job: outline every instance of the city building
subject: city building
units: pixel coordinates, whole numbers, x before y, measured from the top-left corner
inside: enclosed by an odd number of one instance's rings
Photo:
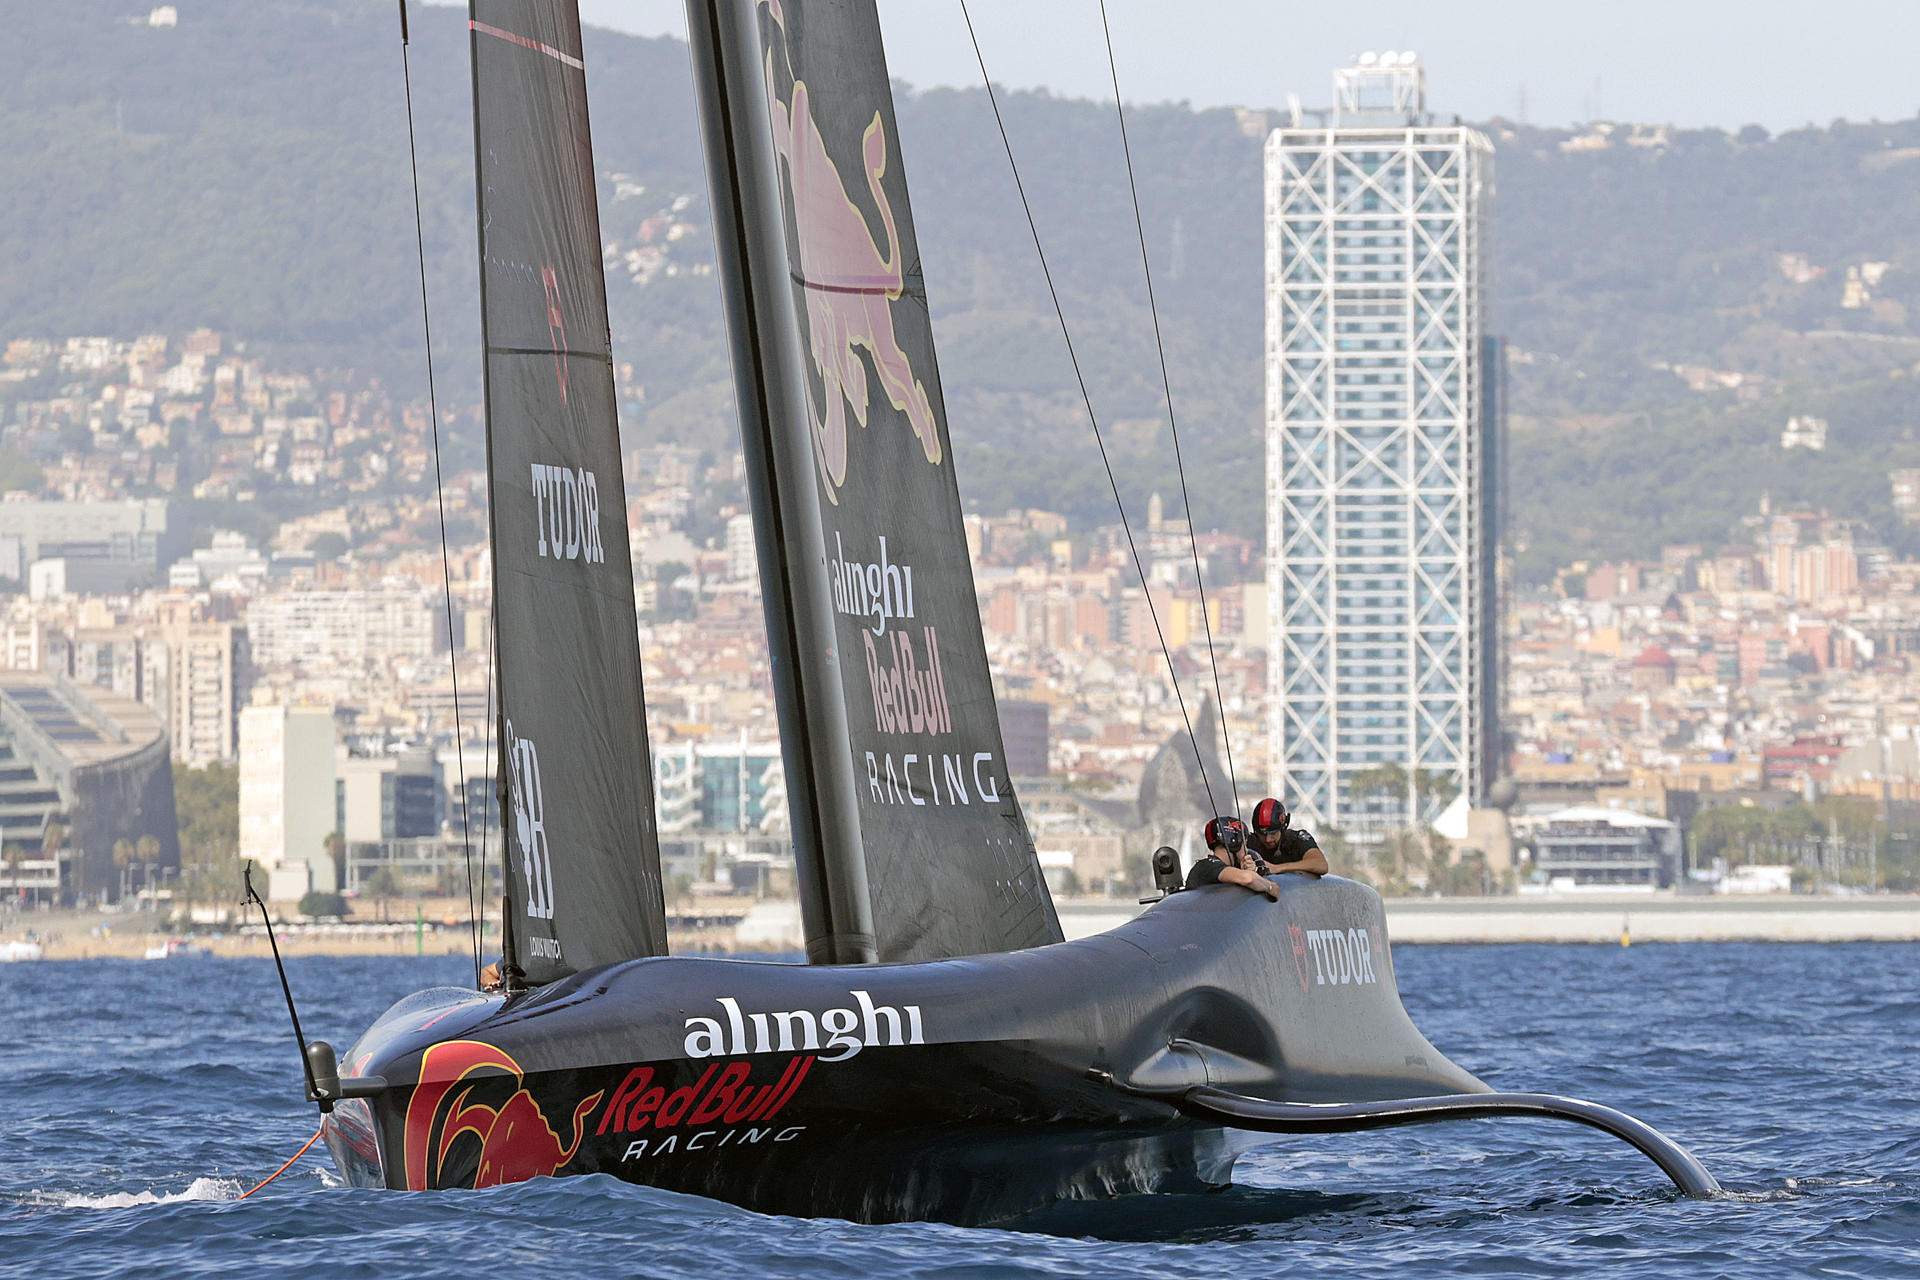
[[[483,741],[462,740],[458,745],[443,746],[434,754],[447,829],[466,838],[479,839],[482,831],[500,826],[499,797],[494,775],[497,762],[497,746],[491,739]]]
[[[1649,890],[1671,886],[1679,877],[1681,849],[1680,830],[1674,822],[1625,810],[1584,805],[1555,812],[1537,824],[1532,837],[1534,875],[1553,888],[1603,888],[1611,890]]]
[[[1920,522],[1920,468],[1900,468],[1892,470],[1889,474],[1891,500],[1896,511],[1904,522],[1911,523]]]
[[[269,571],[268,561],[242,534],[231,531],[214,531],[209,546],[195,549],[189,556],[173,562],[168,571],[167,584],[175,589],[197,590],[211,586],[230,590],[257,589],[265,580]]]
[[[1815,452],[1823,451],[1828,444],[1829,425],[1826,419],[1804,415],[1797,415],[1789,418],[1778,440],[1782,450],[1803,449]]]
[[[727,576],[730,580],[745,581],[757,579],[758,570],[752,516],[742,512],[729,518],[725,527],[725,547],[727,562]]]
[[[0,868],[9,888],[22,888],[43,901],[116,900],[124,893],[158,890],[179,870],[180,854],[167,738],[159,718],[142,704],[101,689],[84,689],[57,675],[11,672],[0,678],[0,850],[21,865]]]
[[[276,901],[293,901],[311,890],[336,891],[341,881],[329,841],[337,832],[338,810],[335,782],[335,729],[331,708],[256,704],[245,708],[239,716],[239,840],[241,857],[258,862],[269,874],[269,896]]]
[[[166,711],[174,757],[189,768],[234,759],[238,748],[238,717],[245,693],[245,679],[248,667],[248,639],[245,630],[228,622],[182,622],[164,631],[166,650]]]
[[[784,833],[789,827],[784,771],[778,741],[750,741],[743,737],[736,740],[689,741],[660,747],[653,752],[656,807],[662,832]]]
[[[1481,803],[1498,757],[1498,666],[1494,510],[1500,347],[1484,333],[1485,237],[1491,189],[1491,145],[1474,129],[1436,123],[1427,111],[1425,72],[1413,53],[1368,54],[1334,75],[1336,106],[1311,126],[1302,112],[1270,135],[1266,150],[1266,328],[1268,743],[1272,786],[1311,824],[1341,824],[1358,801],[1354,780],[1393,770],[1406,781],[1396,805],[1403,821],[1443,803],[1447,785]]]
[[[374,878],[385,870],[402,894],[424,894],[465,898],[469,892],[469,868],[473,879],[481,883],[484,909],[496,913],[503,889],[503,859],[498,839],[483,847],[477,832],[470,843],[460,836],[399,838],[346,844],[342,892],[364,899],[353,911],[358,918],[371,914],[364,900],[371,896]]]
[[[1015,778],[1043,777],[1049,772],[1050,709],[1047,703],[1028,699],[1002,699],[998,703],[1007,770]]]
[[[34,563],[44,561],[64,562],[58,570],[44,570],[41,576],[42,593],[121,590],[153,583],[172,548],[168,541],[168,503],[158,499],[86,501],[39,500],[12,493],[0,504],[0,579],[27,583]]]
[[[302,669],[384,667],[396,661],[418,661],[431,657],[438,636],[444,636],[444,613],[436,619],[431,594],[418,587],[397,586],[373,589],[311,590],[255,598],[248,606],[246,623],[254,661],[261,666],[287,665]]]
[[[342,749],[335,759],[336,828],[348,843],[413,839],[437,836],[440,830],[441,788],[434,753],[423,750],[380,756],[355,756]]]

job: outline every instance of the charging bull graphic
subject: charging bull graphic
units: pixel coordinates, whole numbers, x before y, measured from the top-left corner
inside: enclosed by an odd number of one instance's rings
[[[573,1110],[571,1142],[565,1146],[522,1081],[525,1073],[512,1057],[494,1046],[460,1039],[432,1045],[422,1058],[419,1083],[409,1101],[404,1128],[404,1156],[407,1189],[422,1190],[439,1187],[445,1159],[456,1141],[465,1136],[477,1137],[481,1148],[472,1186],[477,1189],[556,1174],[573,1159],[581,1143],[585,1119],[603,1098],[600,1090],[581,1101]],[[498,1108],[469,1100],[473,1090],[499,1078],[496,1072],[509,1074],[515,1092]]]
[[[789,102],[781,102],[777,87],[773,44],[785,55],[785,20],[781,0],[763,0],[773,19],[776,35],[766,54],[766,89],[775,148],[786,167],[788,207],[798,242],[810,356],[822,383],[824,405],[811,405],[814,453],[828,498],[835,503],[847,473],[848,442],[847,409],[864,430],[868,423],[869,387],[863,348],[890,403],[906,415],[928,461],[937,465],[943,457],[939,431],[927,391],[895,333],[891,304],[904,290],[901,242],[891,203],[882,184],[887,162],[887,139],[881,113],[876,110],[862,137],[861,153],[867,188],[885,232],[885,248],[876,244],[865,217],[841,177],[813,115],[807,83],[794,77]]]

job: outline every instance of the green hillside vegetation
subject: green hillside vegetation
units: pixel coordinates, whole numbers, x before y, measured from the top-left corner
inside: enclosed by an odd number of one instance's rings
[[[1883,539],[1905,546],[1885,493],[1889,467],[1920,464],[1920,219],[1920,121],[1807,128],[1789,133],[1678,131],[1654,145],[1566,151],[1570,133],[1497,123],[1492,326],[1513,342],[1511,504],[1524,575],[1537,581],[1571,559],[1648,554],[1666,540],[1720,542],[1762,496],[1868,517]],[[23,6],[0,53],[1,337],[221,329],[293,364],[362,366],[407,393],[423,393],[398,36],[387,0],[189,0],[175,29],[149,30],[119,3]],[[980,504],[1060,508],[1081,521],[1111,520],[1111,503],[982,92],[901,92],[898,109],[964,494]],[[1263,127],[1233,112],[1154,104],[1129,115],[1188,460],[1207,503],[1198,522],[1260,537]],[[606,239],[638,244],[646,221],[682,197],[696,233],[670,247],[673,270],[646,278],[609,259],[615,350],[639,388],[621,407],[628,443],[677,442],[715,451],[734,447],[726,348],[706,239],[705,188],[684,45],[590,31],[587,46]],[[1112,105],[1023,93],[1005,99],[1009,127],[1134,516],[1173,468]],[[446,405],[478,400],[467,37],[459,8],[415,6],[413,56],[429,264]],[[1777,433],[1794,412],[1831,419],[1827,452],[1782,454]],[[1846,267],[1890,263],[1868,307],[1840,307]],[[1739,389],[1696,392],[1656,362],[1744,374]],[[1790,252],[1826,274],[1794,284],[1778,264]]]

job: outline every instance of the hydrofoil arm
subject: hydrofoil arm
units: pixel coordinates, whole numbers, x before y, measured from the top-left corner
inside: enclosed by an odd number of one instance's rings
[[[1276,1133],[1322,1133],[1356,1131],[1455,1120],[1519,1116],[1560,1120],[1589,1125],[1630,1143],[1650,1159],[1690,1198],[1708,1198],[1721,1191],[1716,1179],[1691,1153],[1651,1126],[1621,1111],[1588,1101],[1550,1094],[1492,1092],[1353,1103],[1306,1103],[1269,1101],[1209,1086],[1196,1086],[1164,1099],[1192,1117],[1235,1128]]]

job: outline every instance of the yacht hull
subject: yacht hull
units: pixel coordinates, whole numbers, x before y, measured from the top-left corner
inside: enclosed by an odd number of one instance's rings
[[[1230,1177],[1234,1127],[1276,1128],[1270,1116],[1244,1123],[1218,1106],[1189,1103],[1202,1094],[1280,1109],[1488,1093],[1487,1086],[1443,1057],[1410,1022],[1399,1000],[1379,898],[1352,881],[1282,876],[1279,902],[1227,886],[1175,895],[1110,933],[1023,952],[906,965],[812,966],[670,956],[598,968],[508,1000],[455,989],[419,993],[395,1006],[345,1056],[346,1073],[387,1081],[375,1096],[338,1103],[325,1130],[341,1172],[353,1184],[415,1190],[491,1186],[540,1176],[597,1173],[773,1212],[872,1221],[927,1219],[972,1223],[1000,1220],[1061,1200],[1222,1185]]]

